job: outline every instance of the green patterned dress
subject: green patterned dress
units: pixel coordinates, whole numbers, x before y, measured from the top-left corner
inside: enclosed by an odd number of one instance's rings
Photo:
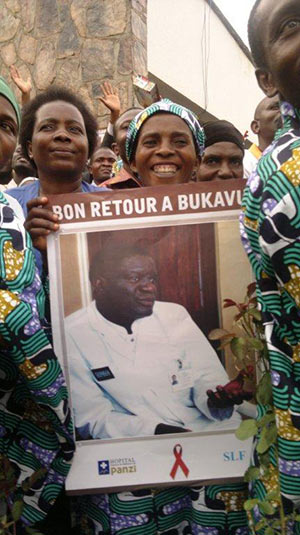
[[[225,484],[194,488],[180,487],[161,490],[116,493],[95,495],[78,498],[76,510],[79,515],[78,523],[81,527],[80,535],[225,535],[248,535],[249,531],[243,504],[246,498],[246,489],[244,484]]]
[[[0,349],[1,353],[0,376],[0,455],[1,477],[7,480],[13,476],[15,483],[13,490],[7,490],[7,499],[10,504],[17,499],[23,501],[22,522],[27,526],[43,520],[63,487],[64,481],[69,469],[73,451],[72,423],[69,412],[67,391],[62,371],[41,325],[40,318],[43,314],[45,306],[45,293],[35,266],[34,254],[30,237],[23,227],[23,223],[15,214],[7,198],[0,192]],[[41,475],[37,480],[28,480],[36,471]]]
[[[290,104],[283,102],[281,108],[284,126],[277,134],[274,142],[259,162],[257,170],[248,181],[243,200],[242,225],[242,239],[256,278],[258,299],[262,310],[271,368],[273,394],[278,434],[278,463],[273,451],[271,455],[272,469],[268,478],[257,480],[253,485],[252,492],[254,497],[262,498],[279,485],[286,515],[288,515],[300,506],[300,110],[293,108]],[[291,521],[287,527],[287,533],[300,533],[300,523]],[[256,521],[260,519],[260,513],[257,507],[254,511],[254,517]]]

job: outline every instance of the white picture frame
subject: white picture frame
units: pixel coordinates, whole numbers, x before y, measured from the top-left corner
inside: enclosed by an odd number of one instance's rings
[[[249,266],[238,237],[238,222],[241,198],[244,182],[239,180],[213,182],[165,187],[86,194],[61,195],[49,197],[52,208],[61,218],[59,232],[48,236],[48,257],[50,280],[51,310],[54,349],[63,367],[73,405],[70,365],[66,341],[65,319],[69,310],[87,307],[92,298],[88,280],[89,262],[89,240],[91,236],[111,236],[113,232],[133,236],[141,230],[146,234],[172,229],[192,232],[201,225],[215,225],[219,250],[216,256],[216,270],[225,276],[217,276],[218,315],[222,308],[222,298],[231,297],[242,298],[252,278]],[[76,451],[71,470],[66,483],[66,491],[71,494],[77,494],[117,491],[147,487],[204,484],[221,481],[240,481],[249,464],[252,440],[241,442],[236,438],[234,428],[221,430],[199,431],[162,435],[106,438],[76,439]],[[139,199],[138,207],[156,206],[156,212],[123,214],[121,206],[126,202],[128,207],[133,205],[133,199]],[[232,319],[226,310],[216,327],[230,327]],[[249,404],[240,411],[249,416],[255,414],[255,407]],[[205,200],[205,206],[196,207],[196,199]],[[112,207],[118,207],[119,214],[113,214]],[[76,300],[72,295],[72,287],[76,289]],[[193,200],[193,208],[188,200]]]

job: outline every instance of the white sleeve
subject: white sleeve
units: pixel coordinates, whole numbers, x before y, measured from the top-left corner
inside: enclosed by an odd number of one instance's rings
[[[17,200],[8,194],[4,193],[4,195],[6,199],[9,203],[10,208],[11,207],[15,214],[22,223],[25,221],[24,214],[23,210],[21,206]]]
[[[115,438],[143,436],[148,435],[153,435],[156,427],[160,422],[155,420],[145,420],[137,416],[116,410],[111,402],[105,395],[94,379],[92,371],[88,367],[79,351],[77,346],[69,335],[67,338],[68,353],[73,356],[70,362],[70,368],[71,396],[74,415],[75,425],[80,434],[83,438]]]
[[[113,125],[110,121],[107,126],[107,132],[109,135],[113,137],[114,134],[113,129]]]
[[[248,179],[256,169],[258,162],[257,158],[248,150],[245,150],[243,162],[244,176],[244,178]]]
[[[204,415],[210,419],[215,419],[210,410],[207,404],[208,398],[206,393],[208,389],[216,390],[216,386],[226,384],[229,380],[228,376],[215,351],[208,340],[199,328],[194,322],[186,310],[183,308],[181,320],[178,327],[176,337],[180,345],[180,339],[184,340],[184,349],[188,361],[192,363],[193,372],[195,379],[193,390],[193,400],[195,405]]]

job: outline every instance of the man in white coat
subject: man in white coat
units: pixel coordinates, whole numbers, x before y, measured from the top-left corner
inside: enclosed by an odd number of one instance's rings
[[[157,285],[157,273],[154,259],[144,250],[135,246],[104,247],[91,262],[90,277],[94,300],[89,306],[68,316],[65,323],[72,396],[76,427],[80,438],[110,438],[142,436],[165,433],[236,428],[241,420],[234,407],[234,403],[242,403],[243,399],[216,392],[208,397],[207,391],[229,382],[228,377],[213,348],[183,306],[173,303],[156,301]]]

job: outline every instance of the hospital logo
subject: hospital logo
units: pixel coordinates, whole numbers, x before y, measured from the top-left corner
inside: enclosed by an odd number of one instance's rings
[[[136,463],[134,458],[118,458],[116,459],[104,460],[98,461],[98,474],[102,476],[103,475],[111,475],[135,473],[136,471]]]
[[[98,474],[101,475],[106,475],[110,474],[110,464],[109,460],[101,460],[103,461],[98,461]]]

